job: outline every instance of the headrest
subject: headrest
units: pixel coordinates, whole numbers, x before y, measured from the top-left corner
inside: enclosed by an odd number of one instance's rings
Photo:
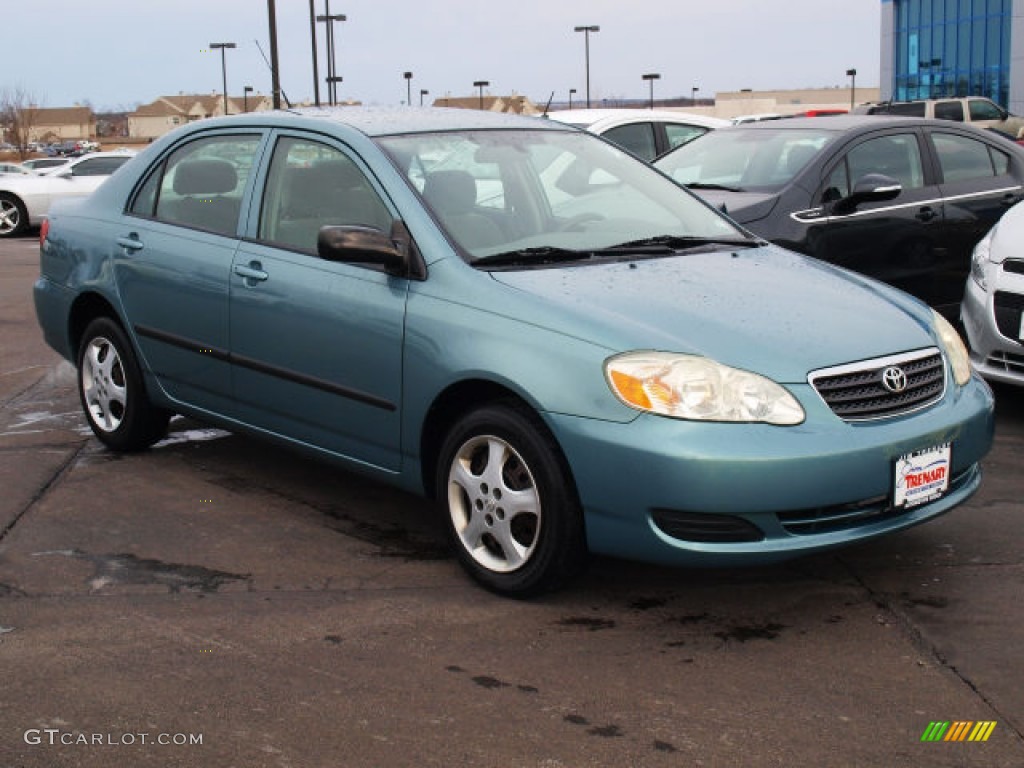
[[[189,160],[181,162],[176,169],[173,188],[176,193],[182,195],[218,195],[233,191],[238,183],[237,174],[233,165],[227,161],[215,159]]]

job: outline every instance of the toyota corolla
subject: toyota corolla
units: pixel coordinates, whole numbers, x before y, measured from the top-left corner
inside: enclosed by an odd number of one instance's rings
[[[475,579],[499,593],[521,596],[558,586],[594,552],[680,566],[762,563],[864,540],[927,521],[963,502],[978,488],[993,429],[993,400],[952,327],[921,302],[881,283],[781,249],[743,230],[654,169],[602,139],[551,121],[459,110],[344,109],[249,114],[197,122],[157,140],[87,199],[57,203],[41,233],[41,275],[34,288],[38,317],[48,343],[77,366],[81,403],[95,436],[113,451],[141,450],[161,438],[173,412],[269,439],[436,499],[460,562]]]

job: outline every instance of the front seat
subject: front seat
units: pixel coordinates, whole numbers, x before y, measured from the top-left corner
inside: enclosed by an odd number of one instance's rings
[[[426,176],[423,192],[424,199],[440,220],[444,227],[460,246],[469,249],[498,245],[503,242],[504,238],[498,226],[479,210],[476,204],[477,192],[476,181],[469,172],[458,170],[435,171]]]

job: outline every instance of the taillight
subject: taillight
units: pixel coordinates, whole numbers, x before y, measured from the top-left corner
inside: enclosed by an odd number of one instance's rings
[[[44,218],[40,229],[40,233],[39,237],[40,247],[43,247],[48,233],[49,227],[49,218]]]

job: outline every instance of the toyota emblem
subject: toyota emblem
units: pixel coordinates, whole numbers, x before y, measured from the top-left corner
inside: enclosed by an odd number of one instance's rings
[[[899,366],[889,366],[882,373],[881,380],[885,389],[892,393],[899,393],[905,390],[908,382],[906,373]]]

